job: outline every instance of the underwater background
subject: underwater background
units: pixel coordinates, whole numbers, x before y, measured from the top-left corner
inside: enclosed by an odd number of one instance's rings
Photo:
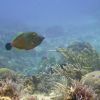
[[[84,84],[85,79],[88,84],[95,81],[91,77],[95,74],[97,84],[95,86],[95,83],[90,86],[97,88],[95,90],[98,95],[98,99],[94,98],[97,96],[92,97],[94,94],[92,90],[91,94],[92,94],[91,99],[81,99],[77,97],[73,96],[71,99],[64,89],[61,93],[60,98],[57,94],[52,100],[100,100],[100,42],[99,44],[100,38],[100,0],[0,0],[0,77],[2,80],[6,78],[12,78],[12,77],[22,84],[26,83],[24,87],[25,88],[30,84],[26,81],[32,77],[31,84],[30,90],[28,90],[27,95],[31,95],[38,91],[39,95],[41,92],[50,94],[53,86],[57,83],[57,88],[60,87],[57,91],[62,87],[66,86],[67,81],[68,84],[72,83],[70,79],[76,80],[80,80],[85,75],[94,72],[90,78],[90,82],[87,77],[81,80]],[[35,48],[30,50],[22,50],[14,48],[8,52],[5,48],[5,43],[12,41],[16,37],[19,32],[36,32],[40,34],[45,37],[45,38],[41,44]],[[19,99],[20,97],[16,99],[12,96],[6,95],[2,95],[7,96],[13,98],[10,100],[48,100],[50,99],[34,99],[35,97],[32,99]],[[40,86],[37,88],[33,89],[33,87],[37,87],[36,83]],[[39,80],[37,79],[37,75],[41,79]],[[16,72],[17,76],[14,76]],[[76,86],[75,88],[76,90],[77,85],[72,86]],[[83,88],[87,90],[87,87]],[[74,92],[78,95],[75,90]],[[25,95],[26,91],[22,96]],[[0,97],[2,94],[0,92]],[[64,86],[60,85],[63,84]],[[71,87],[70,85],[67,86]],[[7,75],[4,74],[7,73]],[[53,83],[55,84],[50,84]],[[66,90],[69,91],[71,90]],[[72,94],[72,89],[71,92]]]

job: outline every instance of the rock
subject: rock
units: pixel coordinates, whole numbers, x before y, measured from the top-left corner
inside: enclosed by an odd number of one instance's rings
[[[100,95],[100,71],[93,71],[95,72],[91,72],[85,75],[81,80],[82,84],[84,84],[92,87],[94,91],[95,89],[96,93]]]
[[[16,78],[16,72],[10,69],[6,68],[0,68],[0,78],[4,79],[8,78],[9,79],[15,80]]]

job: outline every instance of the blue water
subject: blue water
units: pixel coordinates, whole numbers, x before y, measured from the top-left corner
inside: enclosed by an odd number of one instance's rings
[[[21,71],[24,73],[33,73],[38,69],[41,64],[41,59],[44,57],[48,57],[48,59],[56,58],[59,59],[58,55],[54,53],[48,52],[48,50],[53,49],[55,49],[59,47],[67,47],[71,42],[76,41],[84,41],[89,42],[99,53],[100,47],[100,43],[99,45],[100,37],[100,0],[0,0],[0,66],[11,68],[17,71]],[[45,36],[45,39],[42,43],[42,44],[37,47],[33,49],[28,51],[12,49],[11,51],[6,51],[4,47],[6,43],[10,41],[15,37],[16,37],[16,32],[22,32],[25,31],[33,31],[37,32],[42,35]]]

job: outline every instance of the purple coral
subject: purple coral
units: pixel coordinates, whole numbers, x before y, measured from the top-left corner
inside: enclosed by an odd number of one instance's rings
[[[72,100],[96,100],[97,96],[93,90],[92,89],[92,88],[85,85],[83,85],[80,83],[76,83],[76,85],[75,83],[73,87],[74,91],[72,93]]]

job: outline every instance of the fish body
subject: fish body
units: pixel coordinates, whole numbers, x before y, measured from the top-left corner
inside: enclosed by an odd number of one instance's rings
[[[42,40],[43,42],[44,37],[39,35],[35,32],[24,32],[22,33],[14,39],[11,43],[7,43],[6,45],[6,49],[9,50],[13,47],[21,49],[29,50],[33,48],[34,48],[40,44],[41,44]]]

